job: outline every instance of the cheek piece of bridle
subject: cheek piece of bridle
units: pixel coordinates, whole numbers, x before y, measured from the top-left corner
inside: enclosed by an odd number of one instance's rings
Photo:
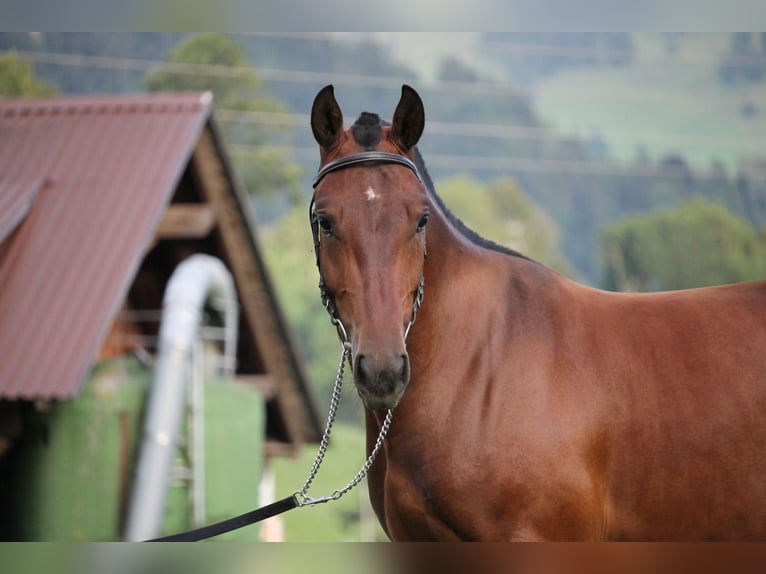
[[[307,478],[302,488],[291,495],[268,505],[229,519],[179,534],[154,539],[151,541],[195,541],[202,540],[223,534],[303,506],[310,506],[338,499],[357,485],[365,477],[382,445],[391,423],[393,410],[389,409],[383,422],[375,444],[361,469],[345,487],[335,490],[331,495],[318,498],[308,496],[308,490],[320,467],[329,443],[329,438],[339,401],[345,363],[351,353],[351,347],[346,330],[339,316],[332,297],[328,292],[321,274],[319,227],[312,198],[310,209],[310,216],[317,264],[320,276],[319,286],[323,304],[330,315],[332,323],[336,326],[343,349],[333,392],[326,425],[317,454]],[[327,174],[353,165],[380,163],[398,164],[409,168],[422,181],[415,164],[406,157],[395,154],[371,151],[355,154],[326,164],[318,173],[314,179],[313,185],[314,189]],[[405,340],[416,318],[417,312],[423,300],[424,288],[424,277],[422,273],[413,301],[411,318],[405,332]],[[423,229],[425,254],[425,232]]]
[[[391,153],[376,151],[369,151],[350,155],[328,163],[320,169],[313,181],[314,190],[324,177],[330,173],[349,167],[368,164],[378,164],[383,163],[403,165],[411,170],[422,183],[422,179],[415,164],[407,157]],[[312,198],[309,208],[309,216],[313,238],[316,262],[319,273],[319,287],[321,300],[338,332],[338,336],[344,348],[350,347],[347,331],[339,315],[332,296],[326,286],[321,268],[320,255],[320,238],[319,221],[315,211],[315,202]],[[422,303],[424,295],[424,275],[421,271],[421,276],[413,300],[410,319],[405,330],[404,339],[406,340],[410,330],[416,319],[417,313]],[[425,234],[425,229],[422,230],[423,236],[424,258],[427,252]]]

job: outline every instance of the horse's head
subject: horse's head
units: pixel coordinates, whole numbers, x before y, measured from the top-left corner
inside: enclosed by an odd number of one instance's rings
[[[350,343],[354,379],[359,394],[368,408],[382,410],[396,407],[409,381],[410,370],[405,338],[421,296],[425,253],[425,227],[428,217],[428,198],[412,160],[413,148],[421,136],[425,122],[422,101],[412,88],[404,86],[390,126],[373,114],[363,113],[351,128],[343,130],[343,116],[330,85],[317,94],[311,112],[312,131],[320,147],[320,170],[315,181],[312,218],[322,284],[329,311],[340,321],[340,331]]]

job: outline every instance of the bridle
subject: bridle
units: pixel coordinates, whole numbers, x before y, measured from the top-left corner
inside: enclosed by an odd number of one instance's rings
[[[387,152],[375,151],[366,151],[343,157],[333,161],[329,162],[320,169],[314,178],[312,186],[315,189],[324,177],[328,174],[353,165],[376,163],[386,163],[403,165],[411,169],[421,183],[422,181],[421,176],[415,164],[407,157],[397,154]]]
[[[397,164],[409,168],[422,183],[422,178],[415,164],[408,158],[399,154],[377,151],[366,151],[343,157],[325,164],[318,172],[314,178],[312,187],[315,189],[326,175],[339,170],[354,166],[374,164]],[[313,238],[316,262],[320,277],[319,284],[320,294],[322,303],[330,316],[332,324],[336,327],[340,341],[344,347],[349,347],[350,343],[346,328],[341,320],[333,299],[326,287],[320,261],[320,239],[319,222],[315,209],[315,201],[312,197],[309,208],[309,216]],[[405,330],[404,338],[406,339],[416,319],[418,311],[423,301],[425,281],[424,274],[422,271],[413,301],[411,312],[411,317]],[[425,230],[423,230],[423,241],[424,257],[427,253],[427,248],[425,236]]]
[[[391,424],[393,413],[392,409],[388,410],[383,421],[376,441],[362,468],[346,486],[325,497],[315,498],[308,496],[307,492],[323,460],[326,451],[340,396],[345,362],[350,358],[352,345],[348,337],[348,333],[340,317],[332,297],[326,287],[321,267],[320,254],[321,247],[320,242],[319,220],[315,208],[315,199],[312,198],[309,208],[309,215],[314,244],[316,263],[320,278],[319,286],[322,303],[330,316],[332,324],[336,326],[337,332],[342,345],[342,352],[332,396],[325,432],[322,438],[318,452],[303,488],[294,495],[301,505],[312,505],[337,499],[353,488],[366,476],[382,446]],[[353,166],[384,163],[403,165],[411,170],[422,183],[422,179],[414,163],[404,156],[385,152],[367,151],[344,157],[328,163],[320,169],[313,181],[314,190],[323,178],[330,173]],[[418,310],[423,302],[425,280],[423,271],[413,299],[410,320],[405,330],[404,339],[406,339],[416,319]],[[424,258],[426,254],[425,229],[422,229]]]

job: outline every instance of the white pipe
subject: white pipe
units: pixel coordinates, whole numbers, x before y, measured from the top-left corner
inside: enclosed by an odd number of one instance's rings
[[[205,449],[204,401],[205,355],[203,342],[198,338],[195,342],[191,370],[191,390],[189,399],[187,403],[190,412],[188,418],[190,441],[192,488],[191,498],[192,502],[192,524],[194,528],[203,526],[206,520]]]
[[[170,279],[165,291],[155,373],[150,391],[144,425],[144,433],[136,468],[135,479],[125,529],[125,541],[141,541],[159,536],[163,520],[172,464],[179,436],[185,401],[191,352],[201,324],[203,311],[206,301],[223,306],[225,327],[224,375],[230,375],[234,372],[237,332],[237,312],[236,293],[231,275],[219,259],[196,253],[179,264]]]

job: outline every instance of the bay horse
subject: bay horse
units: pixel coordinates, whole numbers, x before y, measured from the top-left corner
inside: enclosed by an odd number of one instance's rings
[[[391,430],[368,476],[369,498],[383,528],[391,540],[721,540],[766,538],[766,281],[671,292],[634,294],[606,292],[580,284],[522,255],[482,239],[453,216],[438,197],[416,146],[425,127],[424,106],[416,90],[404,85],[390,124],[365,111],[348,130],[331,85],[317,93],[311,111],[311,129],[320,149],[320,170],[315,180],[312,215],[323,299],[348,343],[355,387],[365,406],[368,453],[373,446],[387,410],[395,409]]]

